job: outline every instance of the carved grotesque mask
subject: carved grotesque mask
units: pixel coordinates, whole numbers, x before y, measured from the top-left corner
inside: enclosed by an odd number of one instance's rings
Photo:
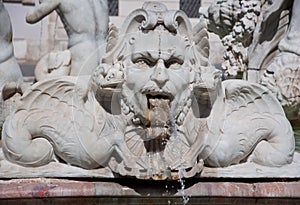
[[[116,113],[127,123],[124,128],[124,135],[125,145],[134,156],[138,158],[138,165],[124,165],[133,170],[138,169],[148,170],[148,166],[157,174],[177,167],[178,153],[186,153],[190,147],[189,141],[194,141],[194,135],[191,140],[181,129],[191,115],[194,94],[193,89],[200,79],[201,61],[203,59],[196,46],[195,39],[191,31],[191,26],[186,15],[180,11],[169,11],[162,4],[150,2],[144,5],[143,9],[134,11],[126,20],[120,32],[111,29],[107,55],[102,59],[102,64],[92,79],[96,89],[100,93],[98,98],[102,103],[107,94],[111,96],[109,111],[115,115],[117,109],[112,104],[120,101],[121,112]]]
[[[125,57],[126,79],[123,89],[123,93],[126,103],[139,119],[141,124],[145,126],[153,126],[164,127],[168,126],[170,120],[178,118],[186,102],[190,95],[189,85],[193,79],[192,70],[186,62],[186,57],[190,45],[188,40],[182,36],[173,34],[166,30],[162,25],[154,30],[132,34],[129,39],[129,55]]]

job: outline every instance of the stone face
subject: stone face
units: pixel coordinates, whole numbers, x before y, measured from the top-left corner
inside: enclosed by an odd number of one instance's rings
[[[291,127],[279,103],[269,90],[261,85],[240,80],[229,80],[222,82],[220,72],[208,63],[209,53],[208,36],[205,22],[201,22],[193,29],[185,13],[178,11],[168,10],[165,5],[157,2],[146,2],[142,8],[134,11],[129,15],[120,31],[112,26],[109,32],[107,52],[92,76],[79,76],[49,77],[34,84],[26,90],[5,122],[2,133],[2,146],[5,159],[13,163],[30,168],[47,166],[53,161],[64,163],[91,171],[89,176],[105,174],[97,169],[105,168],[124,176],[133,176],[143,179],[177,179],[193,177],[205,170],[203,166],[218,167],[226,167],[247,162],[266,166],[266,173],[270,167],[288,166],[293,160],[295,143]],[[69,54],[62,58],[63,53],[51,53],[38,64],[44,76],[49,74],[49,68],[53,69],[53,76],[58,68],[68,68],[70,60]],[[34,21],[40,19],[39,12],[30,13],[27,20]],[[50,6],[50,2],[46,1],[45,7]],[[74,65],[71,60],[71,74]],[[53,8],[65,9],[59,7],[55,4]],[[70,47],[71,59],[73,54]]]

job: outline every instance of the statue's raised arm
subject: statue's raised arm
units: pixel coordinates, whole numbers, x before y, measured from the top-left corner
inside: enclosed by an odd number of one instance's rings
[[[40,0],[41,4],[35,9],[29,12],[26,17],[26,21],[29,23],[35,23],[39,21],[52,12],[59,6],[60,2],[59,0]]]
[[[107,0],[95,0],[91,1],[83,0],[40,0],[40,4],[32,11],[28,12],[26,19],[28,23],[35,23],[51,13],[52,11],[56,11],[60,17],[69,38],[68,47],[71,53],[71,68],[70,75],[90,75],[99,64],[101,58],[105,51],[106,43],[106,38],[108,30],[108,23],[109,19],[108,12],[108,5]]]
[[[12,80],[17,81],[20,79],[21,75],[20,69],[14,57],[13,45],[12,40],[12,36],[13,36],[11,23],[9,15],[3,4],[2,0],[0,2],[0,51],[1,49],[0,56],[0,86],[7,81],[8,81]]]

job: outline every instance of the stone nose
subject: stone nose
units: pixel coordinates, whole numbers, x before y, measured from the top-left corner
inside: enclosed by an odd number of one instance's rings
[[[161,87],[169,80],[169,78],[166,67],[165,66],[164,61],[161,59],[159,59],[157,63],[151,76],[151,80],[157,83],[158,86]]]

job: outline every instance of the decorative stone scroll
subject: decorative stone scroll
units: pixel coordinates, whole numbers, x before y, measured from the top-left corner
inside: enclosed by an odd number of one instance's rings
[[[146,2],[142,8],[134,11],[127,17],[121,30],[111,27],[107,51],[101,63],[92,76],[77,76],[53,77],[37,82],[23,94],[16,107],[6,120],[2,132],[2,148],[5,159],[22,166],[31,167],[43,166],[55,161],[86,169],[95,169],[107,167],[115,173],[126,176],[133,176],[145,179],[175,179],[200,175],[204,166],[215,167],[225,167],[246,162],[256,163],[268,167],[280,167],[292,163],[295,143],[292,129],[279,103],[269,90],[261,85],[240,80],[221,81],[221,73],[208,63],[209,50],[206,23],[200,22],[193,30],[186,14],[181,11],[168,10],[163,4],[156,2]]]

